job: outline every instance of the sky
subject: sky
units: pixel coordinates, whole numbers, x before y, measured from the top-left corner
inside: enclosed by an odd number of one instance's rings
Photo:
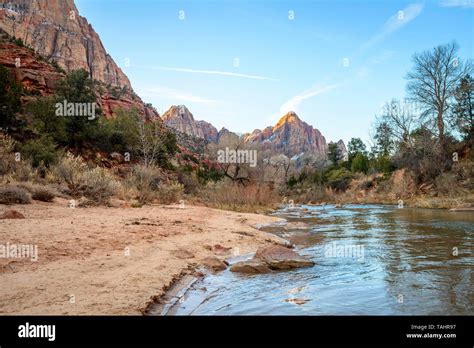
[[[146,102],[151,102],[162,115],[172,105],[186,105],[196,120],[207,120],[219,129],[223,127],[235,132],[244,133],[274,125],[287,111],[295,111],[301,119],[321,131],[328,142],[342,139],[347,143],[353,137],[358,137],[369,144],[372,124],[382,105],[393,98],[406,98],[406,74],[412,67],[412,55],[455,40],[460,46],[459,59],[473,59],[474,0],[436,0],[419,2],[391,0],[337,0],[313,1],[199,0],[181,1],[171,0],[75,0],[80,14],[88,19],[101,38],[106,49],[129,78],[135,91]]]

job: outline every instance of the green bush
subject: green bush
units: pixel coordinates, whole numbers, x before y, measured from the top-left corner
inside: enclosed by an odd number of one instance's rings
[[[354,173],[360,172],[365,173],[367,173],[369,164],[368,161],[367,157],[363,154],[359,152],[355,156],[352,161],[351,167],[351,171]]]
[[[20,146],[20,152],[26,159],[30,160],[31,164],[35,167],[42,165],[49,167],[53,164],[57,162],[60,155],[60,152],[56,150],[56,146],[53,140],[50,136],[43,136],[38,139],[30,140]]]
[[[338,191],[344,191],[348,188],[353,177],[353,175],[350,171],[343,167],[342,168],[330,170],[326,175],[326,180],[329,186],[334,189]]]

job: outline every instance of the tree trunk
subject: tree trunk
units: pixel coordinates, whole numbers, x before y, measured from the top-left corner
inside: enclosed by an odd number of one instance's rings
[[[439,133],[439,140],[442,147],[444,148],[445,141],[444,128],[443,114],[442,111],[440,112],[438,112],[437,121],[437,126]]]

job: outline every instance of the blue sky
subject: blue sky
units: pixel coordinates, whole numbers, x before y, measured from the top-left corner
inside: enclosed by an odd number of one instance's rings
[[[460,47],[460,58],[473,58],[474,0],[393,1],[358,1],[352,0],[312,1],[194,0],[188,1],[154,0],[75,0],[80,14],[86,17],[99,34],[106,49],[131,80],[133,88],[146,102],[150,102],[162,113],[172,105],[185,104],[197,119],[211,122],[219,129],[223,127],[242,133],[275,124],[286,111],[293,110],[305,121],[320,130],[328,141],[342,139],[346,142],[352,137],[359,137],[368,142],[371,125],[383,102],[396,98],[404,98],[406,81],[404,77],[412,65],[411,60],[413,54],[456,39]]]

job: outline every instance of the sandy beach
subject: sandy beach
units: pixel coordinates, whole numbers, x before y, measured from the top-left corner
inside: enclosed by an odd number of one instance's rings
[[[0,219],[0,245],[35,245],[39,254],[36,262],[28,258],[0,258],[0,314],[15,315],[141,315],[149,305],[162,296],[168,287],[185,274],[193,274],[205,258],[214,257],[224,260],[236,254],[254,252],[259,246],[283,243],[278,237],[256,229],[255,225],[275,222],[281,219],[262,215],[224,211],[198,206],[159,205],[134,208],[125,206],[119,207],[69,208],[66,199],[56,199],[55,203],[38,203],[27,205],[0,206],[0,214],[13,208],[24,215],[25,219]]]

